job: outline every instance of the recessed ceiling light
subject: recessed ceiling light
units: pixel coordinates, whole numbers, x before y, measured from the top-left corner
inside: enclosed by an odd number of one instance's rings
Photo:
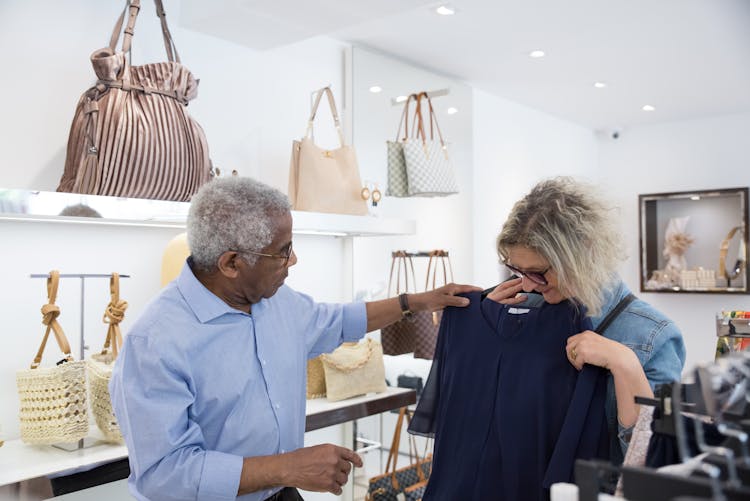
[[[647,104],[648,105],[644,105],[642,108],[643,111],[648,111],[648,112],[656,110],[655,109],[655,107]]]
[[[446,5],[441,5],[435,9],[435,12],[440,15],[447,16],[455,14],[455,9]]]
[[[598,81],[593,84],[594,87],[599,89],[606,88],[607,86],[607,84],[603,82],[599,81]]]
[[[395,98],[396,102],[403,102],[407,100],[407,96],[403,95],[402,95]]]
[[[447,109],[447,113],[450,115],[456,114],[458,111],[458,109],[454,107],[450,107]]]
[[[694,195],[695,196],[691,196],[690,199],[694,201],[699,201],[701,199],[700,196]]]
[[[529,53],[529,57],[534,58],[542,58],[545,56],[545,52],[541,50],[534,50]]]
[[[372,93],[378,93],[382,91],[382,89],[380,86],[374,85],[369,88],[369,91]]]

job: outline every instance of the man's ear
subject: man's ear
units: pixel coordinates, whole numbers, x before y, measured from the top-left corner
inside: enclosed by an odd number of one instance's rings
[[[242,259],[236,251],[226,251],[218,258],[217,265],[218,271],[227,278],[236,278],[239,274],[238,266],[247,265],[247,263],[239,263]]]

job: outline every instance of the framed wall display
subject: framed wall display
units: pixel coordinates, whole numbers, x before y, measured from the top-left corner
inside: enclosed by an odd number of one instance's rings
[[[748,254],[748,187],[712,190],[639,195],[641,292],[737,293],[748,294],[749,277],[747,268]]]

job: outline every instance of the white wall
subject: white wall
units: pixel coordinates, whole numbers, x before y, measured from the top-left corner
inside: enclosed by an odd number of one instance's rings
[[[597,154],[597,141],[592,131],[476,89],[474,99],[474,221],[473,230],[474,252],[473,283],[487,288],[497,284],[504,271],[499,268],[495,245],[495,240],[514,203],[526,193],[535,183],[544,178],[559,175],[586,177],[596,170]]]
[[[686,369],[692,369],[697,362],[713,360],[716,341],[714,319],[715,313],[723,309],[750,310],[750,295],[649,293],[639,292],[638,194],[741,187],[750,186],[750,142],[747,137],[750,130],[750,114],[736,114],[625,129],[618,140],[604,137],[599,138],[599,159],[596,175],[621,208],[624,234],[629,258],[623,268],[623,277],[633,291],[674,319],[683,332],[687,346]],[[732,224],[716,221],[723,228]],[[717,262],[720,241],[716,241]]]

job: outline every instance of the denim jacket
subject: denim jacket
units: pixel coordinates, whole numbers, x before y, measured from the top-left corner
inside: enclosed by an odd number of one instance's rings
[[[637,299],[628,305],[610,325],[603,335],[608,338],[619,342],[631,348],[637,355],[652,389],[657,385],[680,380],[685,361],[686,351],[681,331],[670,319],[643,300]],[[619,423],[617,415],[617,405],[613,378],[610,373],[608,381],[606,401],[606,414],[611,438],[610,445],[610,454],[612,462],[618,465],[622,463],[632,431],[632,427],[626,428]],[[618,278],[605,293],[605,301],[600,315],[591,318],[595,330],[607,314],[617,305],[619,301],[632,291]]]

